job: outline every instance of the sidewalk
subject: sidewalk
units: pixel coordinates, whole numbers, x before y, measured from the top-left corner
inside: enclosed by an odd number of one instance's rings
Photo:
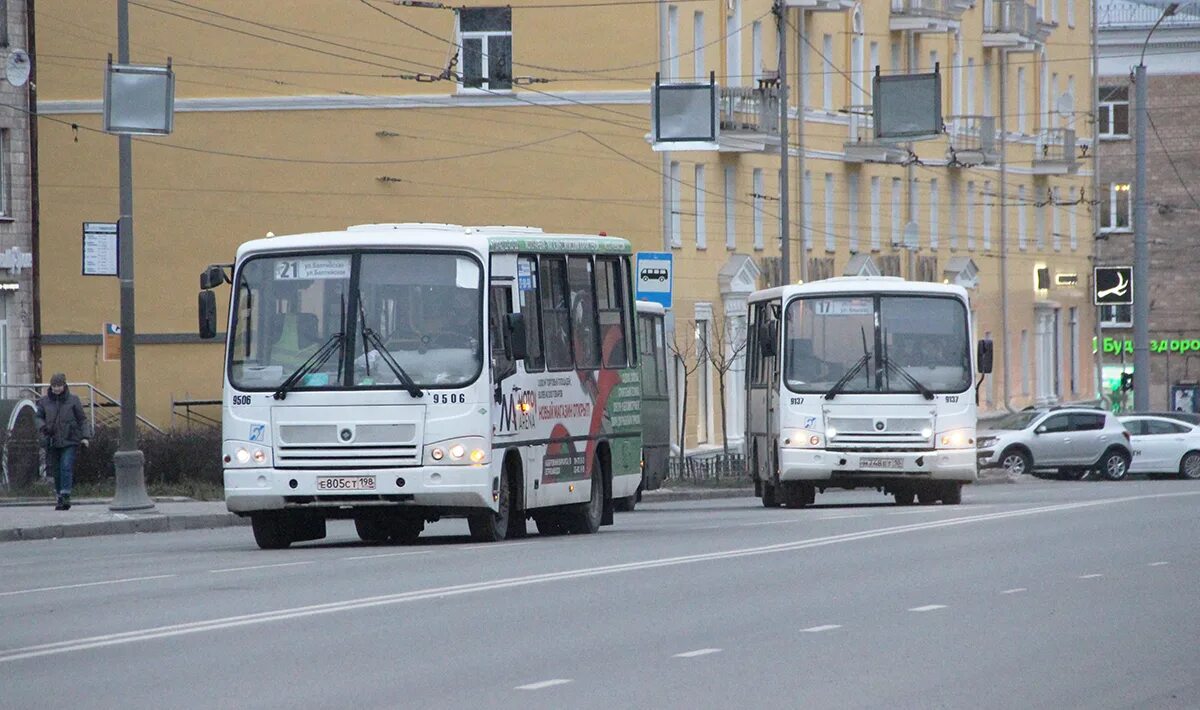
[[[228,512],[223,501],[203,502],[185,498],[156,498],[153,511],[118,513],[108,510],[108,499],[84,499],[73,501],[70,511],[55,511],[53,498],[0,500],[0,542],[145,532],[162,532],[249,525],[249,518],[240,518]]]

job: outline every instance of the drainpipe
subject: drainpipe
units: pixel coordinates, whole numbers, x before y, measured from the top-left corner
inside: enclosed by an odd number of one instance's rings
[[[1000,214],[999,235],[1001,322],[1001,342],[1003,367],[1002,390],[1004,408],[1011,412],[1016,411],[1011,403],[1010,366],[1011,341],[1010,337],[1008,312],[1007,235],[1007,172],[1006,123],[1005,119],[1007,94],[1007,51],[1003,48],[998,48],[999,90],[999,109],[998,114],[1000,163],[999,192]]]
[[[29,345],[31,360],[31,375],[34,382],[43,382],[42,371],[40,276],[40,221],[37,103],[37,59],[35,25],[35,0],[26,0],[26,34],[27,50],[31,59],[28,86],[28,117],[31,204],[30,243],[33,265],[31,271],[31,297],[32,325]]]
[[[1093,199],[1099,199],[1099,184],[1100,158],[1098,129],[1099,123],[1098,117],[1099,105],[1098,97],[1099,75],[1098,34],[1098,2],[1092,2],[1091,40],[1092,60],[1091,111],[1093,131],[1092,138],[1092,189]],[[1103,340],[1099,306],[1093,306],[1095,347],[1093,358],[1093,370],[1095,391],[1107,409],[1111,403],[1103,385]],[[1097,206],[1093,211],[1093,267],[1099,265],[1100,257],[1100,210]]]
[[[808,271],[807,219],[807,201],[812,197],[806,193],[805,171],[806,167],[805,144],[805,98],[807,93],[804,87],[808,86],[807,65],[806,59],[808,52],[804,49],[805,45],[807,12],[800,8],[797,13],[796,39],[798,76],[797,82],[798,92],[798,118],[796,130],[797,154],[796,180],[800,197],[795,217],[796,225],[796,232],[799,236],[799,279],[806,283],[809,279]],[[786,68],[780,68],[781,74]]]

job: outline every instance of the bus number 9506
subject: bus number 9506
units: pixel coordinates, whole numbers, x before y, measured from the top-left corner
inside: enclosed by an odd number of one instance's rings
[[[466,402],[466,397],[465,393],[432,393],[432,400],[434,404],[461,404]]]

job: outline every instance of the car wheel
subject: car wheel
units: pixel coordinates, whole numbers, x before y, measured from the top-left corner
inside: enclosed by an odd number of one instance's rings
[[[1029,455],[1020,449],[1009,449],[1003,453],[1000,460],[1003,469],[1009,477],[1014,477],[1029,473],[1031,472],[1033,463]]]
[[[1180,473],[1181,477],[1191,480],[1200,480],[1200,452],[1190,451],[1182,458],[1180,466]]]
[[[1118,481],[1123,479],[1127,476],[1129,462],[1127,457],[1123,452],[1116,450],[1111,450],[1103,456],[1100,465],[1100,469],[1105,478],[1111,481]]]

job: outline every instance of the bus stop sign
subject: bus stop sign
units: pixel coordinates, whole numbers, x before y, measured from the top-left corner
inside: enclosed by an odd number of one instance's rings
[[[669,252],[638,252],[636,255],[634,276],[637,299],[658,303],[666,309],[670,309],[672,305],[673,265],[673,255]]]

